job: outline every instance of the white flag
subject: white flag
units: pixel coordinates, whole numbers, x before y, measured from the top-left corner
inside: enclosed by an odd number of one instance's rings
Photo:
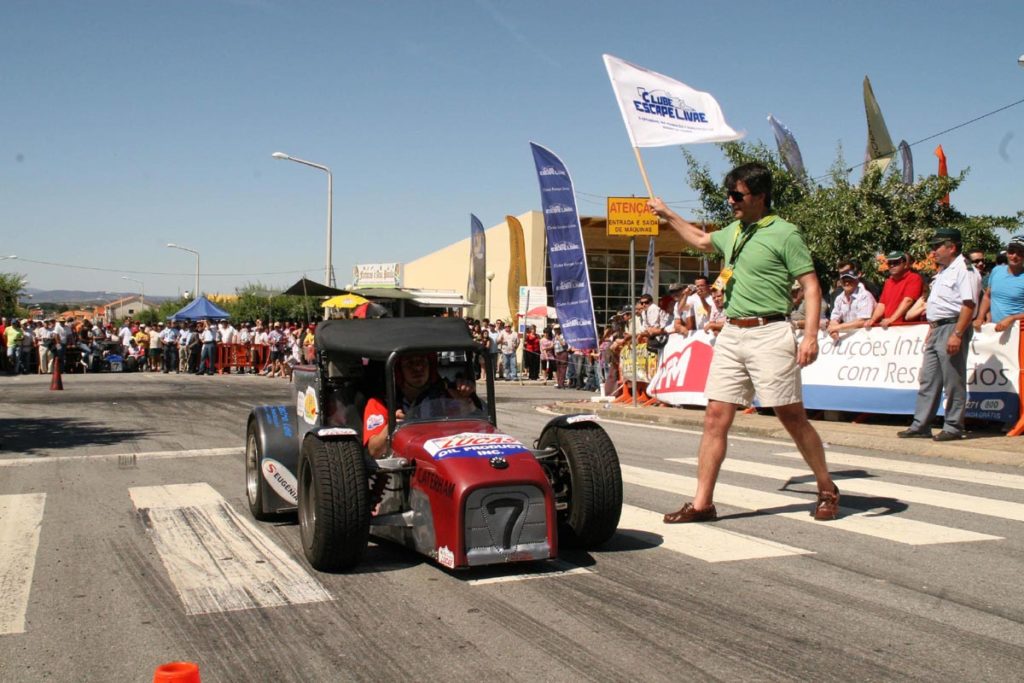
[[[671,145],[730,141],[742,138],[745,133],[735,131],[727,124],[717,101],[708,93],[695,90],[676,80],[605,54],[603,58],[622,114],[631,143],[635,147],[654,147]]]

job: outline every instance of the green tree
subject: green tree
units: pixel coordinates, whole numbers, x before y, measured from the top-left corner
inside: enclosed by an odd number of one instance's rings
[[[964,238],[964,246],[996,252],[1001,242],[996,232],[997,228],[1013,229],[1021,225],[1024,213],[1013,216],[968,215],[939,203],[943,196],[954,191],[964,182],[969,170],[951,177],[925,176],[912,185],[905,185],[894,169],[886,173],[871,171],[858,182],[849,181],[850,170],[840,149],[824,184],[794,176],[783,165],[778,155],[763,143],[730,142],[719,146],[731,167],[755,161],[766,165],[773,174],[773,210],[803,229],[819,275],[831,279],[840,260],[856,259],[869,275],[879,267],[878,255],[897,249],[906,251],[918,262],[927,258],[926,239],[939,227],[960,228]],[[733,220],[721,180],[712,175],[708,166],[697,161],[689,151],[683,149],[690,186],[697,191],[708,219],[723,227]]]
[[[261,319],[268,322],[272,320],[309,321],[315,320],[321,313],[319,298],[284,295],[260,283],[248,283],[235,291],[238,295],[237,301],[225,303],[223,307],[230,313],[233,320],[241,321]]]
[[[22,313],[18,305],[19,299],[24,290],[25,280],[24,275],[16,273],[0,273],[0,315],[9,318]]]

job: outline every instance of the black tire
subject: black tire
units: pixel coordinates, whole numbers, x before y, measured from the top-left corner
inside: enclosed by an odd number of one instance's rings
[[[555,427],[547,430],[538,444],[541,449],[553,447],[559,452],[552,459],[543,461],[556,496],[556,502],[566,504],[566,508],[558,511],[559,545],[572,548],[593,548],[609,540],[615,533],[621,513],[622,501],[622,479],[616,449],[605,431],[597,424],[585,423],[569,427]]]
[[[362,449],[354,440],[326,441],[308,437],[303,444],[300,458],[298,496],[298,514],[301,540],[304,553],[311,566],[320,571],[338,571],[352,567],[360,561],[365,553],[369,537],[370,509],[367,472]]]
[[[265,512],[263,508],[262,474],[261,451],[257,424],[256,420],[250,420],[247,429],[245,455],[246,477],[246,493],[250,512],[256,520],[267,521],[276,518],[274,513]]]

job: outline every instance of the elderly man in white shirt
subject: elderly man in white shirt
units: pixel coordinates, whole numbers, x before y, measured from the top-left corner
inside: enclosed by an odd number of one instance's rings
[[[842,274],[840,278],[840,284],[842,291],[837,295],[833,304],[831,316],[827,331],[833,340],[838,340],[841,332],[864,327],[865,323],[871,318],[876,302],[875,297],[863,286],[858,273],[851,271]]]

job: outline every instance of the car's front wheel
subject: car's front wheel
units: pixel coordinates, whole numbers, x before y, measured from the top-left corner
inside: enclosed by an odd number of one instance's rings
[[[586,423],[568,427],[552,427],[544,433],[538,445],[542,449],[553,447],[557,452],[552,458],[545,460],[545,468],[556,497],[559,525],[559,544],[567,547],[588,548],[596,547],[610,539],[617,529],[622,507],[622,482],[620,465],[614,445],[603,428],[596,424]]]
[[[326,441],[308,437],[303,444],[300,458],[298,499],[298,513],[301,539],[304,553],[311,566],[319,571],[338,571],[352,567],[361,560],[366,550],[369,534],[370,510],[366,467],[361,447],[354,440]]]

